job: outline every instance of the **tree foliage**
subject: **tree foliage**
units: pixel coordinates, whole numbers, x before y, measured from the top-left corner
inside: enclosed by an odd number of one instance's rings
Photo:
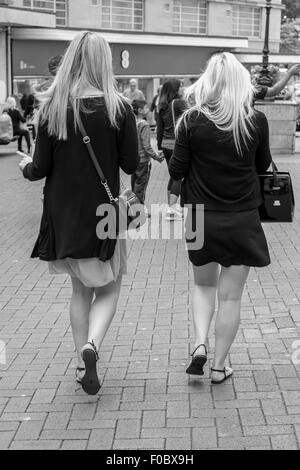
[[[281,28],[281,51],[288,53],[299,53],[300,45],[299,39],[300,37],[300,25],[295,22],[297,21],[289,19],[282,23]]]
[[[295,18],[300,16],[300,0],[282,0],[282,4],[285,6],[285,10],[283,12],[283,17],[286,17],[291,19],[295,19]]]

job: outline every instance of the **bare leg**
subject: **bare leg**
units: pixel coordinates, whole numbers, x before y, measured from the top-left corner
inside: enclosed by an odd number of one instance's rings
[[[71,278],[72,282],[73,290],[71,299],[70,310],[70,317],[73,336],[77,354],[78,358],[78,366],[84,366],[80,353],[83,346],[87,343],[88,337],[89,314],[94,293],[94,289],[84,286],[81,281],[76,278]]]
[[[219,275],[219,265],[216,263],[210,263],[201,267],[193,266],[195,285],[193,296],[193,314],[195,333],[195,347],[201,344],[208,344],[208,333],[215,309],[216,294]],[[199,348],[197,351],[198,354],[205,354],[204,348]]]
[[[95,288],[95,298],[91,307],[89,319],[88,342],[94,342],[97,350],[98,350],[103,340],[115,314],[119,297],[122,278],[120,275],[116,282],[113,282],[103,287]]]
[[[219,305],[215,328],[215,354],[213,368],[223,370],[226,357],[234,340],[239,327],[240,319],[240,311],[242,294],[249,272],[250,268],[246,266],[231,266],[227,268],[222,267],[219,281],[218,292],[218,299]],[[214,378],[218,380],[222,378],[222,374],[213,371]]]

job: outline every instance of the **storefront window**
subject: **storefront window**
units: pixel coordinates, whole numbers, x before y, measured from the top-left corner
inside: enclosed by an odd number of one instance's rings
[[[174,0],[173,30],[173,32],[189,34],[207,34],[207,2],[203,0]]]
[[[232,5],[232,14],[233,36],[260,37],[261,33],[261,19],[262,9],[257,7],[246,6],[238,5]]]
[[[136,30],[141,31],[144,27],[144,0],[102,0],[102,19],[101,24],[102,28],[110,29],[123,30],[129,30],[131,31]]]
[[[67,26],[67,0],[23,0],[23,7],[38,11],[50,13],[56,13],[56,26]]]

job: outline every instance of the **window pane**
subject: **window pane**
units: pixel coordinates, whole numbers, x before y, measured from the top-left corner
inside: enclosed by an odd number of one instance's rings
[[[132,30],[143,30],[144,26],[144,0],[102,0],[102,14],[101,27],[109,29]]]
[[[173,19],[173,32],[192,34],[206,34],[207,30],[207,4],[206,0],[174,0]]]
[[[261,33],[261,17],[262,9],[257,7],[252,7],[237,5],[232,5],[232,27],[233,35],[251,37],[260,37]]]

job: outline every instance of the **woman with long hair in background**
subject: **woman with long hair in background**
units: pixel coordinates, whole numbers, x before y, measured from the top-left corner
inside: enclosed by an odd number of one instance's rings
[[[166,81],[163,85],[161,89],[158,102],[157,125],[157,136],[158,150],[162,150],[168,166],[172,155],[175,143],[175,129],[176,123],[179,118],[186,109],[187,105],[186,101],[182,98],[182,84],[180,80],[175,78],[173,78]],[[180,193],[181,181],[176,181],[170,176],[167,188],[167,198],[169,207],[166,214],[166,218],[169,220],[175,220],[184,218],[180,206],[177,204]]]
[[[203,367],[207,360],[208,331],[214,314],[216,297],[218,297],[218,309],[215,326],[215,346],[211,379],[212,383],[217,384],[221,383],[232,375],[233,370],[225,365],[226,358],[238,330],[240,320],[241,300],[250,267],[264,267],[270,263],[269,251],[259,216],[258,208],[262,202],[258,173],[266,171],[271,162],[268,122],[264,114],[253,109],[252,104],[254,90],[251,83],[249,72],[231,53],[223,53],[212,56],[204,73],[188,91],[187,96],[192,95],[195,103],[193,107],[185,113],[178,125],[175,148],[169,167],[171,177],[178,181],[184,178],[182,186],[182,203],[192,205],[188,209],[189,220],[197,221],[197,211],[204,210],[204,227],[200,216],[198,219],[204,232],[204,242],[202,248],[197,242],[188,244],[189,256],[194,272],[193,314],[195,333],[195,347],[190,365],[187,370],[188,374],[203,375]]]
[[[113,252],[103,261],[103,240],[97,237],[96,228],[99,218],[96,213],[100,204],[109,204],[109,199],[90,158],[79,129],[80,120],[84,125],[99,163],[114,197],[119,195],[120,188],[119,171],[121,167],[127,174],[132,174],[137,168],[139,161],[135,118],[131,108],[117,91],[113,76],[111,51],[107,42],[100,34],[91,32],[80,32],[69,45],[51,87],[38,96],[41,105],[37,115],[38,127],[36,146],[32,162],[25,158],[20,165],[25,177],[32,181],[46,178],[43,213],[39,235],[31,256],[49,262],[49,269],[52,274],[69,274],[72,282],[72,294],[70,308],[71,325],[78,358],[76,378],[88,394],[96,394],[100,388],[96,365],[99,350],[117,308],[122,276],[126,271],[126,242],[117,238]]]

